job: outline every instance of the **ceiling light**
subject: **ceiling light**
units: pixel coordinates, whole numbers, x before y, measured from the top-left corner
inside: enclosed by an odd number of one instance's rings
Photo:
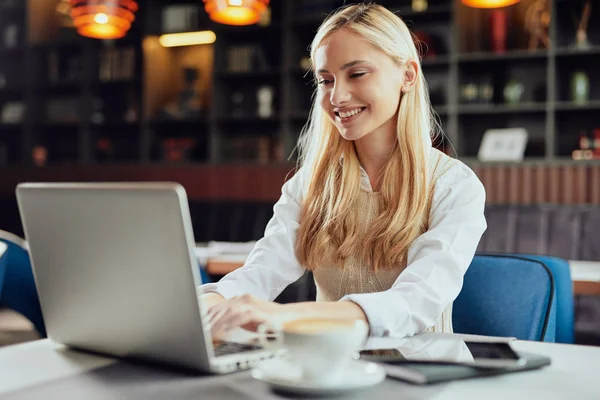
[[[268,5],[271,0],[203,0],[205,4],[205,10],[209,15],[210,19],[218,23],[230,25],[251,25],[259,22]]]
[[[135,13],[138,9],[138,3],[134,0],[70,0],[71,9],[70,14],[74,24],[79,34],[83,36],[100,39],[116,39],[124,37],[130,28],[135,18]]]

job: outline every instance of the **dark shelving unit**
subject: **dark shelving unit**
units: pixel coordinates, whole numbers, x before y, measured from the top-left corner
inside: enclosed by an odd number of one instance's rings
[[[576,50],[567,45],[569,37],[574,39],[575,29],[556,14],[580,13],[581,1],[549,1],[552,18],[548,31],[551,45],[530,50],[527,45],[528,35],[524,27],[523,16],[533,0],[522,0],[519,4],[504,8],[510,21],[506,52],[495,53],[490,50],[488,25],[489,10],[467,8],[458,0],[429,0],[427,9],[421,11],[412,9],[412,1],[382,0],[378,2],[400,15],[418,38],[431,41],[422,59],[422,67],[429,84],[432,103],[444,131],[460,158],[471,160],[476,156],[481,139],[486,129],[524,127],[529,131],[529,145],[526,152],[526,159],[563,162],[573,149],[573,142],[563,138],[577,136],[567,123],[572,113],[589,115],[598,109],[600,98],[600,78],[594,69],[596,63],[590,61],[600,54],[600,30],[595,22],[600,21],[597,10],[592,15],[588,34],[593,45],[587,50]],[[344,2],[332,0],[319,2],[311,1],[283,2],[281,24],[275,25],[281,44],[280,86],[275,89],[278,96],[275,122],[279,121],[279,129],[276,133],[285,145],[283,154],[290,154],[307,117],[314,88],[312,77],[300,64],[301,58],[307,56],[311,39],[324,18]],[[566,75],[571,63],[580,63],[589,72],[591,99],[584,104],[574,102],[565,95]],[[495,94],[483,104],[466,103],[461,96],[462,85],[475,77],[488,78]],[[503,87],[509,80],[516,80],[525,86],[521,100],[516,104],[508,104],[503,97]],[[220,72],[216,63],[215,96],[221,95],[239,83],[235,76]],[[221,112],[224,103],[216,101],[214,113],[219,116],[217,138],[230,125]],[[257,72],[239,76],[257,81],[264,78],[265,73]],[[266,125],[265,121],[243,118],[248,125]],[[476,35],[480,42],[462,40],[466,35]],[[215,53],[224,51],[216,41]],[[591,123],[592,118],[582,118]],[[594,129],[593,123],[586,129]]]
[[[522,103],[511,105],[513,104],[506,105],[502,104],[498,105],[489,104],[477,105],[479,104],[471,105],[460,105],[458,109],[458,114],[468,115],[469,114],[479,115],[492,114],[502,114],[506,115],[528,113],[545,113],[547,108],[546,103]]]
[[[18,25],[16,40],[9,49],[0,40],[0,111],[10,103],[24,107],[22,118],[13,123],[0,122],[0,165],[35,164],[33,153],[42,145],[47,151],[47,164],[84,164],[213,163],[287,163],[307,118],[315,85],[303,62],[317,27],[332,10],[351,1],[335,0],[271,1],[270,24],[245,27],[218,25],[208,19],[201,2],[156,0],[142,1],[133,26],[125,38],[111,42],[79,37],[72,28],[52,26],[39,18],[45,12],[53,20],[54,12],[44,2],[30,0],[0,12],[0,29],[9,23]],[[575,26],[572,19],[580,14],[583,0],[550,0],[549,48],[528,49],[523,17],[533,0],[525,0],[503,9],[510,21],[506,52],[491,52],[489,22],[492,11],[466,7],[458,0],[429,0],[426,10],[413,10],[411,0],[382,0],[378,2],[400,15],[425,46],[421,64],[429,86],[432,103],[447,139],[441,144],[466,162],[474,162],[484,131],[494,128],[525,127],[531,135],[525,158],[530,162],[564,163],[576,147],[580,132],[600,128],[600,69],[600,9],[593,8],[588,30],[590,48],[574,49]],[[169,7],[194,7],[197,14],[182,31],[213,29],[218,39],[212,44],[165,49],[157,43],[160,34],[176,32],[165,30],[163,12]],[[181,100],[186,69],[196,69],[195,90],[202,104],[191,116],[175,114]],[[572,101],[571,81],[574,71],[583,71],[589,79],[589,101]],[[502,95],[505,87],[511,80],[523,85],[523,96],[517,104],[508,104]],[[112,58],[121,66],[130,72],[123,75],[111,73],[106,60]],[[270,97],[270,112],[260,107],[258,96]],[[487,94],[483,100],[467,96],[471,88]]]

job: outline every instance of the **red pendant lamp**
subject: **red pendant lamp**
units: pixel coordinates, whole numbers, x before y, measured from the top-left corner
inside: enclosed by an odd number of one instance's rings
[[[250,25],[258,23],[266,10],[270,0],[203,0],[205,4],[205,9],[208,14],[210,19],[218,23],[229,25]]]
[[[498,8],[507,6],[515,4],[521,0],[462,0],[462,3],[468,6],[476,8]]]
[[[71,8],[71,16],[79,34],[87,37],[99,39],[116,39],[124,37],[130,28],[135,18],[135,13],[138,9],[138,3],[134,0],[70,0]]]

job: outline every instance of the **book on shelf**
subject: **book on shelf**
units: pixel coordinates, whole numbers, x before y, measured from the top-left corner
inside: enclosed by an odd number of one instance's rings
[[[227,72],[234,73],[260,72],[269,71],[270,67],[269,63],[262,48],[256,45],[244,45],[242,46],[232,46],[227,49],[227,64],[226,68]]]
[[[121,80],[132,80],[135,76],[135,69],[136,65],[135,54],[135,50],[132,46],[125,48],[111,48],[100,51],[99,60],[99,72],[98,79],[102,82],[107,82]]]

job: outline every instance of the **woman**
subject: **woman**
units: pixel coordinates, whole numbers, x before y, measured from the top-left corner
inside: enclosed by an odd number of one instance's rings
[[[465,165],[432,148],[433,117],[417,50],[408,29],[399,17],[379,5],[349,5],[328,18],[319,29],[311,46],[311,60],[318,87],[310,118],[301,141],[300,169],[283,187],[281,197],[274,207],[274,215],[243,267],[225,276],[219,283],[202,285],[203,299],[208,306],[207,316],[214,335],[238,327],[250,329],[273,318],[346,318],[363,320],[369,324],[371,336],[408,336],[424,331],[452,332],[452,303],[461,290],[463,278],[486,226],[484,215],[485,191],[477,176]],[[317,290],[317,301],[282,305],[272,302],[286,286],[300,278],[306,269],[313,271]]]

